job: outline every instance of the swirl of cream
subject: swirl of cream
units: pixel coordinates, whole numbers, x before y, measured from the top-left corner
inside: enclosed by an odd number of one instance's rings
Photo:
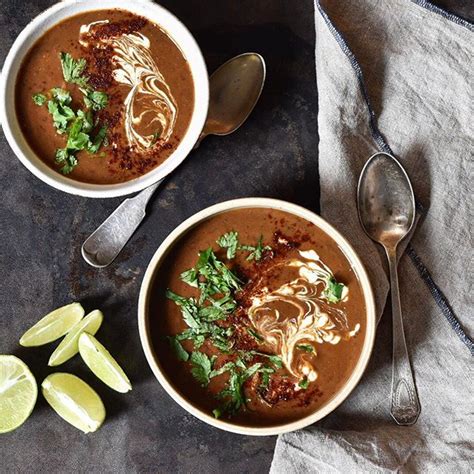
[[[252,297],[252,304],[248,311],[249,318],[255,328],[271,348],[274,353],[280,355],[283,363],[291,374],[300,379],[305,377],[310,381],[316,380],[317,374],[313,357],[298,348],[299,344],[309,344],[313,347],[314,355],[316,355],[314,344],[337,344],[342,340],[348,339],[356,334],[361,327],[358,323],[351,332],[348,327],[346,314],[342,310],[330,306],[321,296],[321,290],[320,286],[324,286],[332,273],[314,251],[300,252],[301,259],[294,259],[284,262],[286,266],[299,268],[299,278],[292,281],[271,292],[266,288],[258,295]],[[346,292],[345,298],[349,297]]]
[[[120,83],[129,86],[130,90],[124,101],[125,111],[124,127],[129,145],[133,148],[144,150],[153,146],[158,138],[163,142],[168,141],[172,134],[176,123],[178,108],[175,100],[165,79],[151,55],[149,39],[140,33],[125,34],[115,37],[95,39],[91,32],[95,27],[108,23],[108,19],[80,26],[80,43],[84,46],[89,46],[92,40],[97,47],[113,46],[114,54],[113,58],[117,66],[113,73],[114,80]],[[147,130],[153,130],[153,133],[144,134],[142,124],[145,124]]]

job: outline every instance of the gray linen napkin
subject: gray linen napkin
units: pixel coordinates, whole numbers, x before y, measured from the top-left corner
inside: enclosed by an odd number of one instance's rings
[[[398,427],[390,420],[391,348],[390,312],[386,313],[378,329],[376,346],[368,369],[357,389],[336,412],[312,427],[279,437],[271,469],[272,473],[305,472],[414,472],[471,472],[474,467],[474,405],[472,367],[473,342],[467,335],[473,333],[472,224],[474,220],[472,179],[473,137],[473,69],[474,47],[473,25],[422,0],[366,0],[315,3],[316,31],[316,68],[319,103],[319,159],[322,215],[350,240],[367,266],[377,298],[379,316],[382,312],[389,292],[383,256],[362,231],[358,222],[355,195],[358,177],[367,158],[376,151],[391,151],[401,160],[412,180],[421,216],[412,240],[400,260],[400,283],[406,335],[423,412],[413,427]]]

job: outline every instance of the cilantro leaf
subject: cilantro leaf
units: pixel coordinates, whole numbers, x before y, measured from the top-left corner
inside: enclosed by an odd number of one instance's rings
[[[82,119],[83,123],[82,127],[82,131],[86,133],[90,133],[94,127],[93,115],[91,110],[85,112],[82,110],[78,110],[77,113],[77,117],[81,119]]]
[[[180,296],[176,294],[170,290],[167,290],[166,297],[170,299],[180,306],[182,313],[184,321],[190,328],[199,328],[200,324],[197,319],[198,317],[198,307],[195,302],[194,298],[187,298]]]
[[[314,348],[312,345],[308,344],[298,344],[295,346],[299,349],[309,353],[313,353],[314,352]]]
[[[210,380],[210,376],[212,369],[213,362],[215,361],[216,356],[209,357],[208,355],[202,352],[198,351],[194,351],[191,355],[190,360],[193,365],[191,372],[195,379],[203,386],[207,386]]]
[[[301,380],[300,381],[298,384],[299,387],[305,390],[308,388],[309,384],[309,382],[307,378],[305,378]]]
[[[280,356],[279,356],[272,354],[267,354],[262,352],[256,351],[250,351],[243,353],[244,357],[248,359],[249,359],[257,355],[260,356],[265,357],[277,368],[281,368],[283,367],[283,363]]]
[[[76,116],[74,112],[70,107],[66,105],[62,105],[57,102],[53,100],[48,100],[48,111],[52,116],[54,125],[59,133],[61,134],[65,133],[67,128],[70,121],[74,120]]]
[[[36,105],[41,106],[45,104],[47,100],[47,98],[44,94],[40,93],[36,93],[38,94],[34,94],[32,97],[33,100]]]
[[[82,150],[88,145],[89,141],[89,136],[82,131],[84,122],[83,118],[77,117],[72,124],[70,128],[66,147],[70,150]]]
[[[247,258],[248,261],[253,261],[251,260],[260,261],[263,256],[264,251],[271,250],[271,247],[267,245],[268,246],[263,246],[263,235],[261,235],[255,247],[246,245],[240,247],[244,250],[250,251],[250,253]]]
[[[102,126],[99,130],[98,132],[93,139],[88,141],[88,143],[86,147],[87,151],[90,153],[96,154],[104,143],[106,138],[107,131],[107,127],[106,126]],[[84,131],[84,126],[83,129]]]
[[[74,83],[82,87],[86,87],[88,81],[88,77],[82,76],[87,64],[86,60],[82,58],[76,61],[69,53],[60,52],[60,58],[64,80],[70,83]]]
[[[62,149],[56,149],[56,157],[55,161],[62,166],[60,170],[64,175],[71,173],[78,163],[76,158],[73,152],[72,152],[66,148]]]
[[[340,302],[342,298],[343,292],[346,287],[344,284],[337,282],[332,275],[326,282],[326,286],[322,294],[325,299],[330,303],[336,303]]]
[[[87,108],[97,111],[105,108],[108,104],[108,96],[105,92],[95,91],[88,89],[82,88],[80,89],[84,96],[84,102]]]
[[[231,414],[235,413],[243,406],[245,406],[247,401],[244,392],[244,386],[245,382],[257,373],[261,371],[265,373],[268,372],[268,368],[263,367],[261,363],[256,363],[249,367],[246,367],[242,360],[238,359],[236,362],[234,367],[229,367],[230,374],[228,382],[225,389],[218,394],[218,398],[224,399],[225,401],[223,405],[216,410],[220,417],[224,411]],[[238,368],[242,369],[239,372]]]
[[[221,236],[216,242],[221,248],[227,249],[226,255],[227,259],[234,259],[239,245],[238,238],[238,232],[232,231]]]
[[[226,372],[229,371],[235,367],[235,364],[232,362],[228,362],[221,367],[219,369],[213,370],[210,372],[209,377],[212,378],[221,375]]]
[[[70,91],[65,90],[61,88],[54,88],[50,90],[53,100],[55,101],[60,105],[68,105],[72,102],[72,98],[69,92]]]
[[[189,285],[197,288],[198,286],[198,276],[197,272],[195,268],[192,268],[188,270],[181,273],[180,278],[181,280]]]
[[[183,347],[177,338],[173,336],[169,336],[168,339],[173,350],[178,360],[183,361],[188,361],[189,357],[188,353]]]

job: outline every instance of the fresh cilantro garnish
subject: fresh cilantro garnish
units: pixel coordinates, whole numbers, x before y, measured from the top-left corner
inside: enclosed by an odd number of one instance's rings
[[[200,292],[196,297],[185,297],[168,290],[166,296],[179,306],[187,329],[170,339],[174,351],[179,359],[183,360],[189,355],[181,345],[180,341],[187,340],[193,342],[194,350],[189,357],[193,377],[203,386],[207,386],[212,378],[224,374],[228,374],[227,384],[217,397],[223,400],[223,405],[213,411],[214,417],[220,417],[225,412],[232,414],[246,404],[244,389],[244,383],[258,373],[261,378],[260,385],[262,389],[268,387],[271,375],[283,366],[280,356],[253,351],[232,351],[234,326],[224,322],[237,308],[236,293],[242,289],[242,282],[223,262],[218,259],[212,248],[199,252],[196,266],[181,273],[180,279]],[[271,248],[263,245],[262,236],[255,247],[239,245],[237,232],[232,231],[225,234],[217,240],[219,246],[226,249],[226,255],[229,260],[235,257],[237,251],[242,250],[250,252],[249,259],[259,260],[265,251]],[[216,369],[212,368],[217,357],[208,355],[198,350],[206,341],[210,342],[215,348],[224,353],[230,353],[238,357]],[[264,340],[254,329],[247,328],[250,335],[260,342]],[[261,358],[257,362],[253,359],[257,356]]]
[[[229,295],[233,292],[241,288],[241,283],[237,276],[228,269],[224,263],[217,259],[211,247],[200,252],[198,261],[195,267],[182,273],[181,279],[192,286],[198,287],[201,293],[199,300],[199,304],[203,304],[208,298],[216,294]]]
[[[56,152],[55,161],[62,166],[60,171],[64,174],[69,174],[76,167],[78,163],[74,153],[65,148],[63,149],[58,149]]]
[[[257,363],[248,368],[244,365],[244,370],[237,370],[238,365],[230,369],[230,376],[226,388],[219,393],[218,397],[225,400],[221,408],[220,407],[221,412],[227,412],[231,414],[236,413],[242,406],[246,404],[246,400],[243,388],[244,383],[258,371],[262,365],[261,363]]]
[[[48,104],[48,110],[53,119],[53,123],[58,133],[67,135],[66,147],[56,150],[56,162],[61,165],[60,171],[64,174],[69,174],[78,164],[76,153],[83,150],[95,155],[106,142],[107,127],[101,126],[95,135],[91,134],[95,127],[93,112],[100,110],[107,106],[108,98],[106,93],[94,90],[88,86],[88,77],[84,75],[87,64],[84,58],[76,60],[68,53],[61,52],[60,58],[64,81],[78,85],[84,96],[84,103],[87,109],[86,111],[80,109],[75,111],[71,108],[72,97],[69,91],[59,87],[51,89],[49,93],[50,99],[44,94],[38,93],[33,96],[34,102],[39,105]]]
[[[309,384],[309,382],[307,378],[305,378],[301,380],[300,381],[298,384],[299,387],[305,390],[308,388]]]
[[[185,323],[191,328],[197,329],[201,326],[198,320],[198,307],[194,298],[186,298],[176,294],[170,290],[167,290],[166,297],[170,299],[174,302],[181,307],[182,315]]]
[[[345,285],[336,281],[334,277],[330,277],[326,282],[326,286],[322,294],[325,299],[330,303],[337,303],[341,301],[343,292],[345,287]]]
[[[220,320],[225,319],[227,315],[231,313],[235,310],[236,306],[236,302],[231,295],[227,295],[222,298],[218,300],[215,300],[210,297],[207,300],[211,303],[207,306],[204,306],[199,309],[199,315],[201,319],[208,322]]]
[[[178,360],[184,361],[188,361],[189,357],[188,353],[183,347],[176,337],[172,336],[171,335],[168,339],[173,350]]]
[[[58,149],[56,153],[56,162],[63,165],[60,171],[64,174],[70,173],[78,163],[75,153],[82,150],[86,150],[91,153],[96,153],[101,145],[105,136],[106,128],[102,127],[95,137],[91,137],[89,133],[91,128],[91,116],[87,113],[78,110],[78,114],[67,131],[68,135],[66,146],[64,149]]]
[[[60,58],[64,80],[67,82],[76,84],[82,87],[86,87],[88,79],[83,73],[87,65],[86,60],[82,58],[76,61],[69,53],[60,52]]]
[[[180,278],[181,280],[189,285],[197,288],[198,286],[198,274],[195,268],[192,268],[188,270],[181,273]]]
[[[210,315],[205,312],[203,318],[203,308],[198,306],[195,298],[187,298],[180,296],[168,289],[166,296],[180,306],[184,322],[190,327],[182,333],[175,337],[179,340],[192,340],[195,348],[199,348],[204,342],[206,338],[210,338],[214,345],[223,352],[228,352],[231,345],[229,339],[233,331],[231,327],[225,328],[214,324]]]
[[[236,231],[232,231],[223,235],[216,241],[219,246],[228,250],[226,255],[227,259],[232,259],[235,257],[238,247],[239,247],[238,234]]]
[[[53,88],[50,92],[53,100],[57,102],[60,106],[68,105],[72,102],[72,98],[70,92],[61,88]]]
[[[223,235],[216,241],[219,246],[223,248],[227,249],[227,259],[234,259],[238,250],[251,252],[247,257],[247,260],[251,261],[252,260],[258,261],[262,258],[264,251],[272,250],[270,246],[263,246],[263,235],[259,239],[256,246],[246,245],[242,244],[241,246],[239,243],[239,236],[237,231],[232,231]]]
[[[216,356],[209,357],[208,355],[199,351],[195,351],[191,353],[190,361],[193,365],[191,372],[195,379],[203,386],[207,386],[209,382],[213,364],[216,358]]]
[[[97,111],[105,108],[108,104],[108,96],[105,92],[95,91],[89,89],[81,88],[81,91],[84,95],[84,102],[87,108]]]
[[[247,258],[248,262],[253,260],[258,261],[262,258],[264,251],[271,250],[271,247],[267,245],[268,246],[263,246],[263,234],[259,239],[256,246],[242,245],[240,248],[243,250],[249,251],[250,253]]]
[[[89,133],[94,127],[94,125],[93,114],[91,110],[89,110],[85,112],[82,110],[78,110],[77,113],[77,117],[83,120],[82,131],[86,133]]]
[[[281,359],[280,356],[275,355],[271,354],[267,354],[262,352],[256,351],[248,351],[248,352],[241,354],[246,358],[251,358],[257,355],[260,356],[265,357],[277,368],[282,368],[283,364]]]
[[[67,105],[61,103],[54,100],[48,100],[48,111],[52,116],[54,125],[60,135],[66,132],[69,122],[75,119],[75,114],[73,110]]]
[[[99,150],[101,146],[105,144],[106,136],[107,132],[107,128],[106,126],[102,126],[97,133],[87,144],[86,148],[89,153],[96,154]]]
[[[212,370],[210,373],[209,377],[212,378],[221,375],[226,372],[229,371],[235,367],[235,364],[232,362],[228,362],[218,369]]]
[[[297,348],[304,351],[309,353],[313,353],[314,351],[314,349],[312,345],[308,344],[300,344],[296,345]]]
[[[41,106],[45,104],[47,100],[47,98],[44,94],[40,93],[36,93],[38,94],[34,94],[32,97],[33,100],[36,105]]]

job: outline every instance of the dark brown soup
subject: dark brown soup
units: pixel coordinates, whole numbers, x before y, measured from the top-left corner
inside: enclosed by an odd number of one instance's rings
[[[150,329],[155,353],[165,373],[175,388],[193,404],[217,417],[252,426],[269,426],[302,418],[326,404],[341,388],[353,371],[360,356],[366,332],[366,310],[361,286],[347,258],[331,238],[310,222],[284,212],[261,208],[251,208],[231,211],[212,217],[191,230],[173,246],[155,277],[149,307]]]
[[[16,89],[16,107],[19,123],[28,142],[37,155],[52,168],[82,182],[105,184],[119,183],[139,177],[160,164],[174,151],[188,128],[194,107],[194,85],[189,65],[177,45],[159,26],[124,10],[114,9],[86,12],[70,18],[54,26],[37,41],[26,56],[18,75]]]

